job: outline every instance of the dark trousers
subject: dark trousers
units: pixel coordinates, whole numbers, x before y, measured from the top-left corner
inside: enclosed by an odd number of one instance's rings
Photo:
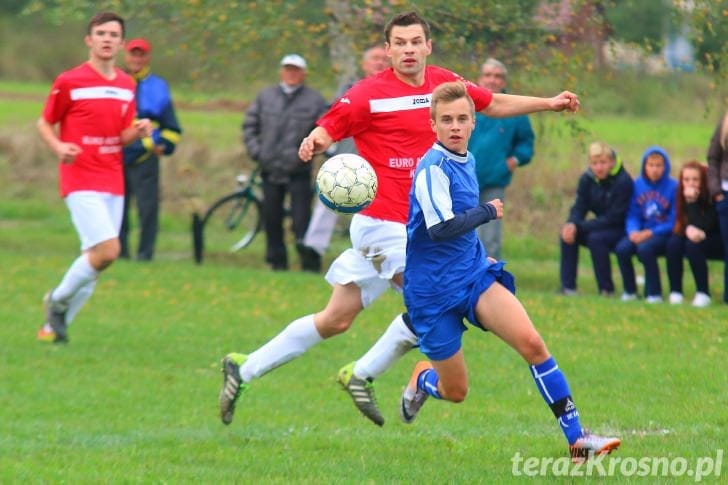
[[[728,304],[728,191],[723,191],[724,199],[716,204],[716,210],[718,214],[721,235],[724,251],[724,274],[723,297],[724,302]]]
[[[577,232],[575,244],[568,244],[560,239],[561,251],[560,273],[562,289],[577,290],[576,282],[579,253],[579,246],[584,246],[588,248],[591,254],[593,268],[599,292],[614,293],[614,284],[611,274],[610,253],[615,247],[617,243],[624,235],[624,229],[606,229],[585,232],[581,231]]]
[[[687,257],[695,280],[696,290],[709,295],[708,268],[707,259],[723,259],[725,254],[720,234],[713,233],[700,243],[695,243],[683,236],[673,234],[668,241],[666,254],[668,275],[671,292],[682,293],[683,263],[683,258]]]
[[[279,270],[288,269],[288,257],[284,237],[284,202],[286,194],[290,194],[291,223],[293,232],[295,236],[297,249],[305,267],[302,269],[319,270],[308,267],[308,253],[302,254],[304,247],[302,243],[311,215],[311,207],[313,192],[310,172],[291,175],[289,183],[271,183],[267,176],[263,173],[263,215],[267,241],[266,254],[266,261],[274,269]]]
[[[139,245],[137,253],[137,260],[152,260],[154,253],[159,224],[159,182],[160,174],[159,157],[151,156],[141,162],[125,166],[124,170],[125,178],[125,200],[122,223],[119,237],[121,245],[121,256],[129,258],[130,254],[130,249],[128,241],[131,229],[129,221],[129,212],[132,198],[135,199],[140,230]]]
[[[623,281],[624,293],[636,294],[636,282],[634,268],[632,261],[632,256],[636,253],[645,270],[645,296],[661,296],[662,294],[659,268],[657,260],[658,256],[665,255],[669,234],[664,235],[654,235],[647,240],[637,245],[631,242],[626,236],[620,240],[615,249]]]

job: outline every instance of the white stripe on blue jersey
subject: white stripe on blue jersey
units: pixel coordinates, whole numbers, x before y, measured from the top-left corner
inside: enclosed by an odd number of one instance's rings
[[[479,205],[479,189],[475,172],[475,161],[472,155],[459,156],[436,143],[418,163],[410,196],[410,209],[407,227],[408,240],[404,280],[406,302],[409,296],[445,294],[471,282],[480,273],[479,268],[487,266],[484,248],[479,240],[475,229],[456,237],[436,242],[430,237],[428,229],[437,224],[447,221],[464,212]]]

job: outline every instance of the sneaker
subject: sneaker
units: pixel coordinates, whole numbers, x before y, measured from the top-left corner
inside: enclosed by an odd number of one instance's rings
[[[625,302],[638,300],[637,299],[637,295],[633,293],[623,293],[621,297],[621,301]]]
[[[649,304],[659,304],[663,302],[662,296],[658,295],[651,295],[646,297],[645,301]]]
[[[569,446],[569,451],[573,463],[582,463],[594,456],[606,455],[619,448],[621,444],[621,439],[614,437],[607,437],[599,436],[585,430],[582,435],[574,444]]]
[[[681,293],[677,292],[671,292],[669,295],[669,303],[673,305],[683,304],[683,296]]]
[[[694,297],[692,301],[692,306],[702,308],[709,306],[711,303],[711,298],[708,294],[701,292],[697,292]]]
[[[46,316],[46,323],[50,328],[54,335],[54,339],[52,341],[55,343],[63,343],[68,342],[66,319],[66,309],[62,309],[60,304],[56,303],[51,300],[52,290],[45,294],[43,299]]]
[[[409,424],[413,422],[421,408],[429,396],[425,391],[420,390],[417,386],[417,381],[420,374],[424,371],[432,368],[432,364],[428,361],[420,361],[415,366],[409,382],[404,391],[401,399],[400,414],[401,419],[404,423]]]
[[[54,342],[56,339],[56,335],[51,328],[49,324],[45,323],[38,331],[36,337],[38,341],[47,342]]]
[[[353,374],[353,369],[355,362],[351,363],[341,368],[338,373],[337,380],[344,390],[349,394],[358,410],[366,417],[381,427],[384,423],[384,419],[379,411],[374,393],[374,384],[372,379],[362,379]]]
[[[572,289],[564,287],[557,291],[559,295],[570,297],[574,296],[578,296],[578,293],[576,289]]]
[[[221,370],[223,374],[223,386],[219,396],[220,415],[223,423],[228,425],[232,422],[236,402],[240,395],[250,386],[243,382],[239,374],[240,366],[246,361],[248,356],[244,354],[234,353],[230,353],[223,358]]]

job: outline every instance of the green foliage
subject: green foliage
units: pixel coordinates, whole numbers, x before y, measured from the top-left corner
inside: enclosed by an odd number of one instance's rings
[[[605,16],[610,25],[612,37],[619,41],[640,44],[644,44],[655,47],[660,46],[667,31],[671,14],[668,1],[664,0],[611,0],[609,7],[605,8]]]

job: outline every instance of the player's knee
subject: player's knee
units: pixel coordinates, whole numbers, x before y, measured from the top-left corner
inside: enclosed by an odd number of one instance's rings
[[[353,319],[345,317],[330,318],[324,318],[317,322],[317,329],[321,335],[322,338],[328,338],[345,332],[352,326]]]
[[[522,340],[520,347],[520,352],[527,361],[532,362],[541,361],[547,359],[549,355],[545,343],[539,334],[534,331]]]
[[[449,401],[455,403],[459,403],[463,402],[466,398],[468,393],[468,384],[458,384],[456,385],[449,386],[443,389],[443,397]]]

